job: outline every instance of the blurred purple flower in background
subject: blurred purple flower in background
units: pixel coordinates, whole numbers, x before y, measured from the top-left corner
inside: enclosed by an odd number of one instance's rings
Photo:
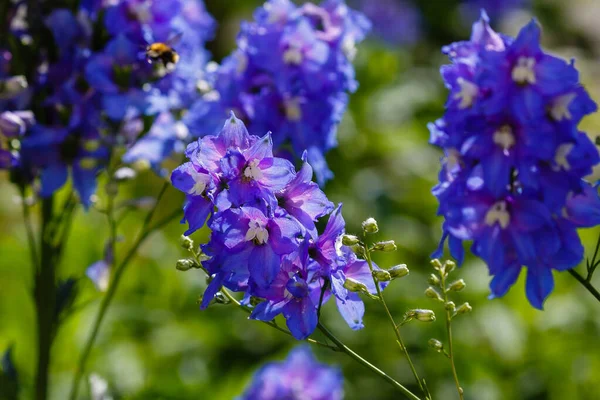
[[[530,303],[540,309],[554,286],[552,270],[561,271],[575,267],[583,259],[583,248],[576,232],[577,227],[597,225],[600,201],[596,187],[583,180],[600,160],[597,149],[587,135],[576,128],[583,117],[596,110],[596,105],[581,85],[573,60],[569,63],[546,53],[540,48],[540,28],[534,20],[525,26],[515,39],[500,35],[490,28],[487,16],[484,12],[479,21],[474,24],[471,41],[455,43],[443,49],[453,64],[441,67],[441,73],[450,92],[444,118],[430,125],[432,143],[445,150],[439,184],[432,190],[440,203],[439,214],[444,216],[444,236],[435,257],[440,256],[444,240],[449,237],[450,253],[461,263],[463,258],[462,240],[473,241],[472,251],[486,262],[493,279],[490,285],[492,297],[503,296],[518,277],[522,266],[527,266],[526,292]]]
[[[459,7],[460,12],[464,18],[465,21],[471,21],[476,18],[481,10],[485,10],[488,15],[494,19],[500,19],[502,18],[511,12],[531,8],[532,2],[534,0],[463,0]]]
[[[326,0],[319,6],[309,3],[298,6],[287,0],[271,0],[255,11],[254,21],[243,23],[237,42],[239,46],[207,79],[204,95],[190,110],[185,119],[193,135],[202,135],[218,131],[221,122],[232,110],[245,121],[253,132],[273,132],[273,140],[276,148],[289,143],[298,159],[306,150],[320,185],[333,176],[325,161],[325,153],[336,145],[336,129],[347,106],[348,94],[356,90],[357,86],[351,61],[357,43],[362,41],[371,24],[363,15],[348,8],[342,0]]]
[[[12,175],[24,183],[34,183],[40,178],[39,194],[43,197],[50,196],[67,181],[70,170],[74,185],[84,205],[89,206],[96,190],[96,177],[105,167],[117,146],[127,146],[123,162],[144,163],[160,171],[161,162],[175,151],[183,151],[188,129],[180,122],[180,116],[198,97],[197,84],[204,76],[204,68],[208,59],[204,44],[213,34],[215,22],[207,12],[201,0],[185,1],[181,0],[155,1],[124,0],[111,2],[84,1],[77,10],[57,9],[42,17],[42,22],[51,33],[47,47],[25,66],[8,51],[0,52],[0,105],[3,109],[3,122],[14,127],[3,134],[0,160],[2,168],[12,168],[16,173]],[[181,65],[173,71],[167,71],[159,65],[149,65],[144,54],[144,47],[155,41],[167,41],[174,38]],[[29,33],[26,9],[18,5],[10,5],[11,33],[21,41],[20,45],[29,46],[34,38]],[[31,109],[35,120],[17,121],[15,117]],[[25,71],[27,76],[8,76],[10,70]]]
[[[354,7],[362,12],[372,22],[372,30],[371,35],[380,40],[392,46],[399,46],[412,44],[419,40],[421,33],[421,16],[419,11],[410,1],[402,0],[353,0],[348,2]]]
[[[340,370],[317,362],[307,346],[301,346],[291,351],[286,361],[269,363],[256,372],[251,383],[239,400],[269,400],[290,399],[323,400],[339,400],[343,398],[343,377]]]

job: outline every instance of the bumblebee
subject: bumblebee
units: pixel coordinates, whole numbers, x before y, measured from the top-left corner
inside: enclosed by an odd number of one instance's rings
[[[165,67],[169,69],[173,68],[179,60],[179,56],[177,52],[169,45],[165,43],[158,42],[150,44],[146,48],[146,55],[150,63],[157,62],[162,62]]]
[[[150,63],[157,62],[161,62],[167,70],[172,70],[179,60],[179,55],[176,51],[172,46],[175,42],[179,40],[181,35],[177,35],[177,36],[171,39],[166,42],[157,42],[149,44],[146,48],[146,57]]]

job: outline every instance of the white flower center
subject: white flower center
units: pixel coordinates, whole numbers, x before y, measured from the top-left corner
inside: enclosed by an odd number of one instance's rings
[[[130,11],[140,23],[147,23],[151,21],[152,17],[151,8],[150,10],[151,5],[148,1],[134,5],[130,5]]]
[[[534,69],[536,62],[533,57],[521,57],[517,60],[517,64],[513,67],[512,74],[512,80],[520,84],[525,84],[527,83],[532,84],[536,84],[536,77]]]
[[[303,55],[301,50],[298,46],[290,45],[290,46],[283,54],[283,59],[286,64],[296,65],[300,65],[302,63],[303,59]]]
[[[249,62],[248,60],[248,56],[245,54],[241,52],[237,52],[235,56],[236,57],[238,62],[236,67],[236,71],[238,75],[242,75],[246,70]]]
[[[489,226],[493,226],[497,221],[503,230],[509,225],[510,221],[510,215],[507,210],[506,201],[499,201],[490,208],[486,214],[485,219],[485,224]]]
[[[449,148],[446,155],[445,160],[446,166],[448,170],[453,170],[455,167],[460,165],[461,155],[459,151],[453,148]]]
[[[494,133],[493,138],[494,143],[506,150],[510,149],[515,143],[515,138],[512,131],[511,126],[505,125],[498,130]]]
[[[475,84],[460,77],[457,80],[457,82],[460,87],[460,91],[453,96],[454,99],[460,99],[460,102],[458,106],[459,109],[465,109],[471,106],[474,102],[475,97],[478,95],[478,86]]]
[[[177,138],[181,140],[185,140],[189,135],[189,130],[185,124],[180,121],[179,121],[174,124],[174,131]]]
[[[256,159],[252,159],[248,164],[243,173],[244,177],[250,180],[258,180],[262,179],[263,175],[262,171],[258,166],[259,162],[260,161]]]
[[[269,235],[268,231],[265,226],[258,221],[252,219],[249,223],[249,228],[244,238],[248,241],[253,240],[257,244],[261,245],[266,243],[268,241]]]
[[[344,39],[342,43],[342,50],[343,52],[350,61],[354,60],[355,57],[357,52],[356,45],[354,38],[349,35],[344,38]]]
[[[567,158],[569,154],[574,147],[574,143],[565,143],[560,145],[557,149],[555,156],[555,161],[557,165],[554,170],[558,170],[562,167],[563,169],[568,171],[571,167]]]
[[[296,122],[301,120],[302,116],[302,111],[300,105],[300,99],[297,97],[285,100],[284,104],[286,117],[288,118],[288,120]]]
[[[556,121],[561,121],[564,119],[571,119],[572,116],[569,110],[570,103],[576,98],[576,93],[568,93],[555,99],[550,109],[550,114],[552,118]]]
[[[188,194],[195,196],[199,196],[203,194],[206,188],[206,175],[202,174],[195,171],[191,173],[194,181],[194,185],[188,192]]]

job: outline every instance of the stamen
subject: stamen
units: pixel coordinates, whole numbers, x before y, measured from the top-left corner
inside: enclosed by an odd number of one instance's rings
[[[507,228],[510,222],[510,215],[507,210],[507,206],[505,201],[499,201],[490,208],[486,214],[485,219],[485,224],[489,226],[493,226],[497,221],[502,229]]]

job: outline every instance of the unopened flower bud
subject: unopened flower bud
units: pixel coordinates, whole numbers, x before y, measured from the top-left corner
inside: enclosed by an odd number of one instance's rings
[[[452,313],[454,313],[456,306],[454,302],[453,301],[449,301],[445,303],[445,309],[451,312]]]
[[[441,352],[443,349],[443,343],[440,341],[436,339],[432,338],[433,339],[429,339],[428,343],[429,347],[433,349],[438,352]]]
[[[192,251],[194,247],[194,243],[192,239],[187,236],[183,235],[181,235],[180,240],[180,244],[183,249],[190,251]]]
[[[426,297],[442,302],[443,300],[441,296],[437,291],[437,290],[432,287],[428,287],[425,291],[425,293]]]
[[[181,259],[176,262],[176,269],[182,271],[186,271],[190,269],[195,268],[197,267],[197,263],[194,260],[190,259]]]
[[[134,170],[138,172],[142,172],[150,169],[151,165],[149,161],[144,159],[139,159],[134,162],[131,165]]]
[[[416,312],[415,313],[415,318],[420,321],[423,322],[432,322],[436,320],[435,314],[432,310],[422,309],[417,309],[412,311]]]
[[[438,259],[434,259],[430,261],[430,262],[434,269],[439,270],[437,271],[442,271],[443,269],[443,267],[441,263]]]
[[[378,281],[382,282],[389,281],[392,279],[391,275],[388,271],[384,270],[375,270],[374,272],[373,270],[373,275]]]
[[[464,314],[468,313],[472,311],[472,308],[468,302],[466,302],[460,306],[456,311],[457,314]]]
[[[439,285],[440,281],[440,280],[437,275],[433,274],[431,274],[428,279],[428,283],[435,286]]]
[[[391,252],[397,250],[397,246],[393,240],[387,240],[389,241],[384,241],[375,243],[373,249],[375,251]]]
[[[368,291],[366,285],[354,279],[350,278],[346,278],[346,279],[343,285],[344,287],[345,288],[351,292],[363,293],[367,293]]]
[[[214,297],[214,302],[218,304],[229,304],[230,302],[230,300],[220,291],[216,293]]]
[[[6,138],[13,138],[24,134],[27,128],[32,125],[35,121],[32,111],[6,111],[1,113],[0,114],[0,135]]]
[[[374,218],[370,217],[362,223],[363,232],[371,234],[376,233],[379,231],[377,222]]]
[[[444,262],[444,271],[448,274],[452,272],[455,268],[456,267],[456,263],[454,261],[448,260]]]
[[[346,246],[353,246],[359,243],[360,241],[358,237],[354,235],[344,234],[342,237],[342,244]]]
[[[409,270],[405,264],[401,264],[388,269],[389,274],[390,274],[392,279],[400,278],[408,275],[409,274]]]
[[[8,78],[0,80],[0,99],[9,99],[14,97],[20,94],[27,89],[28,85],[26,78],[22,75],[17,76],[12,76]]]
[[[463,279],[459,279],[451,284],[449,288],[449,290],[457,292],[462,291],[466,286],[466,284],[464,280]]]

